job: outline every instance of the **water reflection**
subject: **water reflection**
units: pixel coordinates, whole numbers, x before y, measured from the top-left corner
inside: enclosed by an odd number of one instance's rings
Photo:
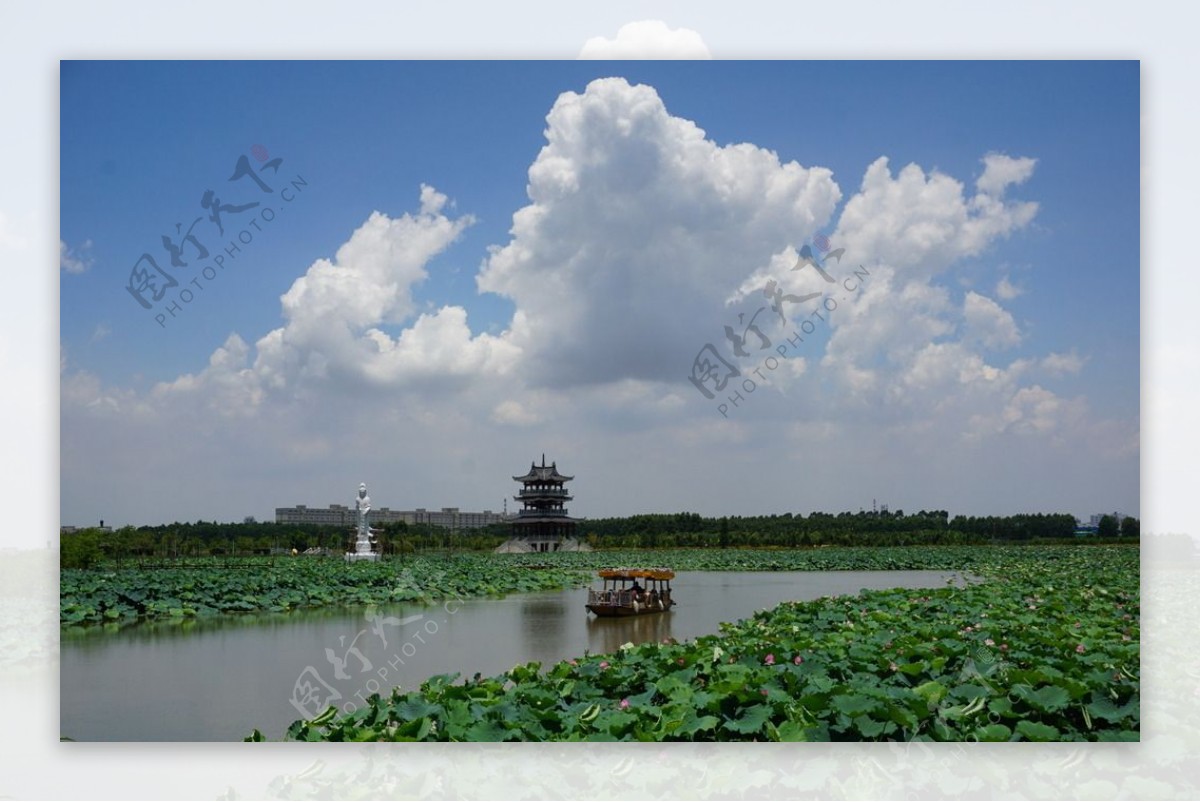
[[[608,653],[617,651],[626,643],[660,642],[672,637],[672,611],[636,616],[599,618],[588,616],[587,623],[588,649],[589,653]]]
[[[239,628],[265,630],[290,627],[302,622],[329,620],[342,620],[363,615],[364,607],[329,606],[320,608],[307,608],[281,612],[218,614],[202,617],[166,619],[144,622],[107,623],[96,625],[60,627],[59,638],[65,647],[68,642],[74,648],[86,649],[106,646],[114,634],[131,641],[143,642],[194,636],[198,634]],[[387,609],[393,613],[404,605],[388,605]],[[410,609],[421,609],[409,604]]]
[[[558,641],[562,638],[569,613],[566,598],[561,592],[551,594],[530,594],[521,599],[522,633],[527,640],[542,639]]]

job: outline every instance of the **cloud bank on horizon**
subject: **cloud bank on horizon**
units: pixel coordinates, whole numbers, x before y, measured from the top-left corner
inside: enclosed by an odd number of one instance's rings
[[[527,204],[513,212],[509,240],[489,247],[475,275],[477,290],[509,298],[516,309],[502,332],[475,332],[462,304],[420,308],[412,298],[436,256],[454,248],[476,220],[435,187],[422,184],[409,212],[396,216],[374,211],[329,258],[315,259],[280,298],[279,325],[261,332],[232,332],[205,365],[144,391],[109,385],[65,359],[62,375],[63,511],[110,508],[109,519],[135,522],[202,517],[214,497],[261,516],[286,503],[336,503],[329,485],[373,471],[408,476],[390,506],[472,505],[462,482],[489,482],[488,499],[508,493],[504,480],[532,454],[547,451],[604,493],[591,501],[596,515],[692,509],[712,514],[846,509],[878,487],[914,507],[1062,510],[1087,494],[1060,473],[1077,458],[1135,467],[1138,445],[1137,421],[1102,419],[1084,397],[1056,393],[1055,380],[1079,371],[1088,358],[1073,350],[1014,357],[1028,330],[1005,306],[1025,290],[998,267],[988,284],[961,291],[955,270],[1036,221],[1039,203],[1018,196],[1037,168],[1037,156],[982,152],[974,181],[879,156],[847,195],[826,166],[798,164],[750,142],[717,144],[696,121],[672,115],[653,86],[606,77],[558,97],[546,117],[545,143],[528,169]],[[803,246],[820,236],[845,253],[829,270],[869,269],[860,291],[829,315],[827,332],[768,376],[732,418],[720,415],[685,379],[700,346],[720,342],[721,326],[762,304],[768,282],[795,299],[826,290],[817,270],[793,270]],[[793,304],[760,320],[763,337],[780,344],[796,331],[811,309]],[[137,488],[171,501],[178,513],[139,511]],[[762,355],[736,361],[748,376]],[[81,263],[63,244],[64,270]],[[797,468],[817,448],[823,456]]]

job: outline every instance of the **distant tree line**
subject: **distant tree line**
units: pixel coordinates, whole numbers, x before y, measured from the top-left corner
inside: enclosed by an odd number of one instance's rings
[[[280,555],[318,549],[337,555],[353,549],[356,536],[353,530],[343,526],[262,522],[226,523],[199,521],[140,527],[127,526],[110,532],[93,527],[61,535],[60,554],[62,567],[91,567],[105,561],[120,563],[125,560],[142,561]],[[377,547],[386,555],[446,549],[473,550],[493,549],[509,537],[510,528],[506,525],[494,525],[485,528],[452,530],[430,524],[407,525],[401,521],[378,526]]]
[[[945,510],[908,513],[897,510],[751,516],[705,517],[695,513],[651,514],[584,520],[577,534],[596,548],[717,547],[803,547],[825,545],[887,545],[956,544],[1074,538],[1076,523],[1071,514],[1023,514],[1008,516],[957,516],[951,519]],[[336,555],[352,549],[356,535],[349,527],[261,522],[226,523],[199,521],[152,526],[126,527],[109,532],[94,528],[61,535],[61,563],[63,567],[89,567],[104,562],[284,555],[318,548]],[[386,555],[401,555],[440,550],[491,550],[512,536],[508,523],[454,530],[436,525],[395,522],[378,526],[377,546]],[[1105,515],[1100,523],[1098,538],[1138,537],[1139,524],[1136,518],[1124,518],[1119,527],[1114,517]]]
[[[704,517],[695,513],[649,514],[618,518],[590,519],[580,525],[588,543],[595,547],[796,547],[824,545],[884,545],[959,544],[1075,538],[1076,520],[1072,514],[1022,514],[1007,516],[950,516],[946,510],[922,511],[910,514],[897,510],[830,513],[814,512],[809,515],[787,513],[765,516]],[[1102,525],[1100,537],[1138,537],[1138,519],[1125,518],[1119,531]]]

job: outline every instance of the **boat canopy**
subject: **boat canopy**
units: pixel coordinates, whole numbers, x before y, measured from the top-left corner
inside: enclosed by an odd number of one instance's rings
[[[659,580],[669,580],[675,577],[674,571],[667,568],[608,568],[598,571],[599,576],[606,579],[630,579],[641,578]]]

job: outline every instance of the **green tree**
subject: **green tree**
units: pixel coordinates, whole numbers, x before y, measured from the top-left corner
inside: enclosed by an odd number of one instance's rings
[[[718,540],[720,548],[727,548],[730,542],[729,531],[729,525],[727,517],[723,517],[721,521]]]
[[[127,525],[113,532],[109,539],[115,558],[119,564],[124,556],[128,555],[136,536],[136,529],[132,526]]]
[[[1116,517],[1109,515],[1105,515],[1100,518],[1098,529],[1098,535],[1101,537],[1115,537],[1119,534],[1119,530]]]
[[[100,529],[90,528],[62,535],[60,543],[60,563],[62,568],[86,569],[94,567],[99,564],[103,556],[100,540],[101,534]]]
[[[1122,537],[1137,538],[1140,536],[1140,523],[1138,519],[1131,516],[1127,516],[1121,522],[1120,529]]]

